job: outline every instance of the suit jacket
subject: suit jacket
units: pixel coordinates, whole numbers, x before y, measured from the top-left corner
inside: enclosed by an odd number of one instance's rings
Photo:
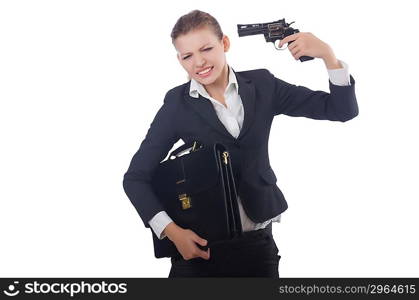
[[[164,101],[154,118],[143,141],[135,154],[123,179],[124,190],[139,214],[146,227],[150,227],[148,223],[155,214],[164,209],[152,189],[150,183],[154,170],[165,157],[179,139],[189,143],[196,139],[209,146],[218,140],[229,149],[238,194],[241,198],[244,210],[252,221],[260,223],[272,218],[286,210],[288,206],[283,194],[277,185],[277,178],[270,164],[268,153],[268,141],[271,126],[274,116],[281,114],[292,116],[299,116],[315,119],[345,122],[358,115],[358,106],[355,94],[355,81],[350,75],[350,86],[336,86],[329,80],[330,93],[312,90],[303,86],[294,85],[277,78],[265,69],[235,72],[244,109],[244,119],[241,131],[237,139],[230,134],[218,118],[210,100],[199,95],[199,99],[193,98],[189,95],[190,81],[167,91]]]

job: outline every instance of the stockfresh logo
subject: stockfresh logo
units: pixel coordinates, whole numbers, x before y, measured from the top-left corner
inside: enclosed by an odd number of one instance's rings
[[[8,296],[14,296],[18,295],[20,291],[17,288],[18,283],[19,285],[19,281],[14,281],[12,285],[11,283],[8,287],[8,289],[4,290],[3,293]]]
[[[31,282],[25,282],[21,288],[18,288],[19,281],[15,281],[11,284],[8,285],[7,289],[3,290],[3,293],[8,296],[13,297],[19,294],[66,294],[72,297],[77,294],[127,294],[127,283],[115,283],[113,282],[109,283],[104,281],[91,283],[83,281],[79,282],[64,283],[52,282],[40,282],[36,280]]]

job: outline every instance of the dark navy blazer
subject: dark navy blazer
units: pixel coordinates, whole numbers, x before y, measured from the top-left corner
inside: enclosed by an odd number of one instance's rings
[[[244,109],[244,117],[243,126],[237,139],[230,134],[218,118],[210,100],[199,95],[199,99],[189,96],[190,81],[168,91],[164,98],[164,102],[154,118],[143,141],[135,154],[123,179],[124,190],[142,219],[146,228],[150,227],[148,223],[155,214],[164,209],[152,189],[150,183],[154,170],[167,155],[177,141],[181,139],[186,143],[197,139],[205,145],[210,145],[218,140],[229,149],[238,192],[247,215],[252,221],[259,223],[274,217],[286,210],[288,206],[283,194],[276,184],[277,179],[270,165],[268,154],[268,142],[270,130],[274,116],[281,114],[306,117],[314,119],[346,122],[358,115],[358,106],[355,93],[355,81],[350,75],[350,86],[336,86],[329,81],[330,93],[312,90],[303,86],[294,85],[277,78],[264,68],[239,72],[235,72]]]

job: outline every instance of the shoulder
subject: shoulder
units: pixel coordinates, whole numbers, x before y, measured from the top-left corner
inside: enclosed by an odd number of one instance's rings
[[[259,68],[261,69],[256,69],[241,71],[237,71],[235,72],[238,78],[239,76],[241,80],[247,81],[251,81],[258,85],[264,83],[271,82],[273,78],[273,76],[270,71],[264,68]]]
[[[178,102],[182,99],[183,95],[188,87],[189,87],[189,82],[186,82],[186,83],[176,86],[167,91],[165,96],[164,101],[165,103],[169,102],[173,103]]]
[[[275,77],[274,76],[269,70],[264,68],[259,68],[261,69],[256,69],[236,72],[237,77],[239,77],[242,81],[247,82],[245,81],[251,82],[253,83],[256,88],[256,89],[260,89],[264,93],[269,93],[269,91],[273,89],[274,85],[274,81]]]
[[[267,69],[261,68],[259,69],[248,70],[242,71],[237,71],[234,73],[241,75],[239,76],[243,76],[245,78],[252,79],[256,79],[261,77],[259,76],[265,76],[270,73]]]

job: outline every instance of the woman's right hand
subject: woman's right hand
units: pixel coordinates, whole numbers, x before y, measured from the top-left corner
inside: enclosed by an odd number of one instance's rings
[[[184,229],[172,222],[165,227],[164,231],[166,235],[175,245],[177,249],[185,260],[188,260],[193,258],[200,257],[207,260],[210,258],[210,248],[205,251],[201,250],[196,244],[197,243],[202,246],[208,245],[206,240],[198,236],[196,233],[189,229]]]

